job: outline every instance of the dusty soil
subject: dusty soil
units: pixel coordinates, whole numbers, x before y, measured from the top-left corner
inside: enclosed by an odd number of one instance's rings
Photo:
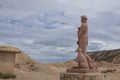
[[[16,71],[17,78],[15,79],[8,79],[11,80],[59,80],[59,74],[61,73],[57,72],[30,72],[20,71]],[[106,80],[120,80],[120,73],[106,73],[104,74],[106,78]],[[0,80],[4,80],[6,79],[2,79]]]

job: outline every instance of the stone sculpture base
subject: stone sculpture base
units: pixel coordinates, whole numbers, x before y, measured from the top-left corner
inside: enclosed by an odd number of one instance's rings
[[[103,73],[85,73],[87,74],[83,73],[61,73],[60,76],[60,80],[105,80]]]
[[[99,71],[96,69],[67,69],[66,73],[67,72],[72,73],[97,73]]]

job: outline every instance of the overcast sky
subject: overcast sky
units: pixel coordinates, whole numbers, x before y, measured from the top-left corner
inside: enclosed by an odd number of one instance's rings
[[[30,56],[34,59],[38,61],[46,63],[51,62],[59,62],[68,60],[73,59],[76,57],[77,53],[75,53],[75,51],[77,47],[76,40],[77,42],[77,28],[81,25],[80,20],[80,16],[85,14],[88,18],[89,36],[89,43],[87,52],[88,51],[92,51],[103,50],[116,49],[120,48],[120,0],[0,0],[0,44],[5,45],[11,45],[15,46],[19,48]]]

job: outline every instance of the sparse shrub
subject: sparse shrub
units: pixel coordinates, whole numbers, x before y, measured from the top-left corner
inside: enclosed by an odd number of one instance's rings
[[[1,79],[5,79],[16,78],[16,75],[12,74],[4,73],[0,73],[0,77]]]
[[[29,64],[31,63],[27,62],[25,63]]]
[[[32,64],[29,66],[34,67],[34,65]]]

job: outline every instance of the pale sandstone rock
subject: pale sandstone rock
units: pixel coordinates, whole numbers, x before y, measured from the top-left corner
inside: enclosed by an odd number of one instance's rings
[[[3,73],[14,74],[14,68],[15,56],[16,54],[21,52],[18,48],[10,46],[2,46],[1,44],[0,49],[0,73]]]

